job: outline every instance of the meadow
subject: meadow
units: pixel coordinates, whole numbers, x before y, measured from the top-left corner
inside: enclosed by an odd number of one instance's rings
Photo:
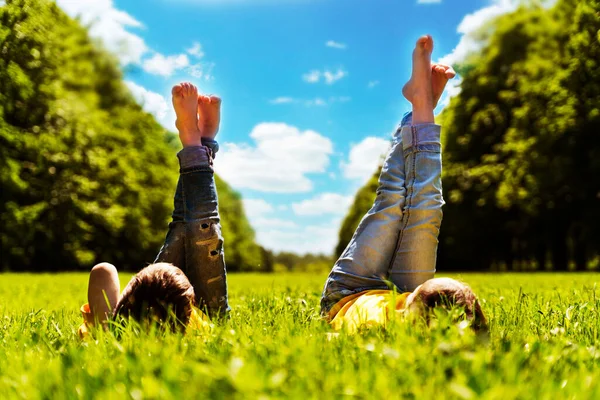
[[[0,398],[56,399],[69,398],[379,398],[592,399],[600,399],[600,347],[598,343],[600,324],[600,274],[475,274],[451,275],[469,283],[480,297],[490,324],[490,334],[477,336],[461,323],[453,322],[442,313],[429,327],[395,320],[387,329],[370,329],[356,335],[334,334],[319,317],[319,296],[325,276],[321,274],[232,274],[229,278],[231,319],[216,325],[210,334],[191,333],[184,335],[127,330],[119,340],[110,333],[99,333],[95,340],[80,341],[76,335],[81,319],[78,308],[85,302],[87,275],[78,273],[48,274],[10,274],[0,274]],[[131,275],[123,274],[120,280],[123,286]]]

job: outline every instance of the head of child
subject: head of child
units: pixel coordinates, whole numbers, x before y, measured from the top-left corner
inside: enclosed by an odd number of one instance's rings
[[[406,309],[409,313],[423,316],[428,320],[435,308],[440,307],[447,309],[451,309],[457,307],[462,309],[464,317],[471,322],[470,327],[476,331],[487,331],[487,322],[482,310],[479,302],[470,287],[465,284],[450,278],[436,278],[429,280],[415,289],[408,297],[406,301]]]
[[[195,302],[194,289],[185,274],[179,268],[167,263],[157,263],[142,269],[137,275],[133,277],[124,290],[120,299],[115,308],[115,318],[131,318],[141,323],[151,323],[155,322],[173,331],[183,331],[189,322]]]

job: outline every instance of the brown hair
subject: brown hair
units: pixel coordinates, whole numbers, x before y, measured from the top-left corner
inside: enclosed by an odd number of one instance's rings
[[[167,263],[156,263],[144,268],[130,280],[115,308],[115,317],[128,318],[130,317],[139,322],[146,322],[157,320],[162,323],[167,323],[171,330],[183,330],[189,321],[195,301],[194,290],[187,277],[179,268]]]
[[[486,319],[481,308],[480,304],[471,288],[467,285],[458,281],[447,278],[430,279],[422,285],[416,294],[418,301],[428,309],[432,309],[439,306],[446,308],[460,307],[464,309],[464,313],[467,319],[471,321],[471,327],[476,331],[487,331],[488,328]]]

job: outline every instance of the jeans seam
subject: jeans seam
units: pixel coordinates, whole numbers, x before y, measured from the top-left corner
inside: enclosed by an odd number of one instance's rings
[[[388,278],[391,273],[399,250],[404,236],[404,232],[408,224],[413,196],[414,194],[414,184],[416,180],[416,154],[418,151],[408,154],[413,156],[411,161],[412,167],[411,175],[409,178],[410,183],[407,188],[407,193],[405,201],[405,207],[404,211],[402,215],[404,222],[401,227],[400,231],[398,235],[398,240],[392,259],[388,268]],[[416,129],[413,125],[411,128],[413,143],[414,146],[416,138]]]

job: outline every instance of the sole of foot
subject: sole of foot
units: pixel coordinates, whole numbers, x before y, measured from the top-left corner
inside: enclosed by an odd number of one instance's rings
[[[197,103],[199,117],[198,122],[198,126],[203,138],[212,139],[216,136],[219,130],[221,113],[221,98],[217,96],[213,95],[208,96],[204,95],[199,95]]]
[[[190,83],[186,82],[174,86],[172,90],[172,100],[174,109],[177,117],[176,126],[179,132],[180,139],[184,147],[195,146],[201,145],[201,133],[198,128],[198,121],[197,106],[198,92],[196,86]]]
[[[412,74],[410,79],[403,88],[402,92],[405,98],[414,105],[417,104],[425,106],[433,106],[433,101],[431,87],[432,72],[431,61],[431,56],[433,49],[433,38],[429,35],[420,37],[417,41],[412,57]]]
[[[448,81],[453,78],[454,78],[456,74],[453,68],[450,66],[442,64],[432,64],[432,88],[433,104],[434,108],[436,107]]]

